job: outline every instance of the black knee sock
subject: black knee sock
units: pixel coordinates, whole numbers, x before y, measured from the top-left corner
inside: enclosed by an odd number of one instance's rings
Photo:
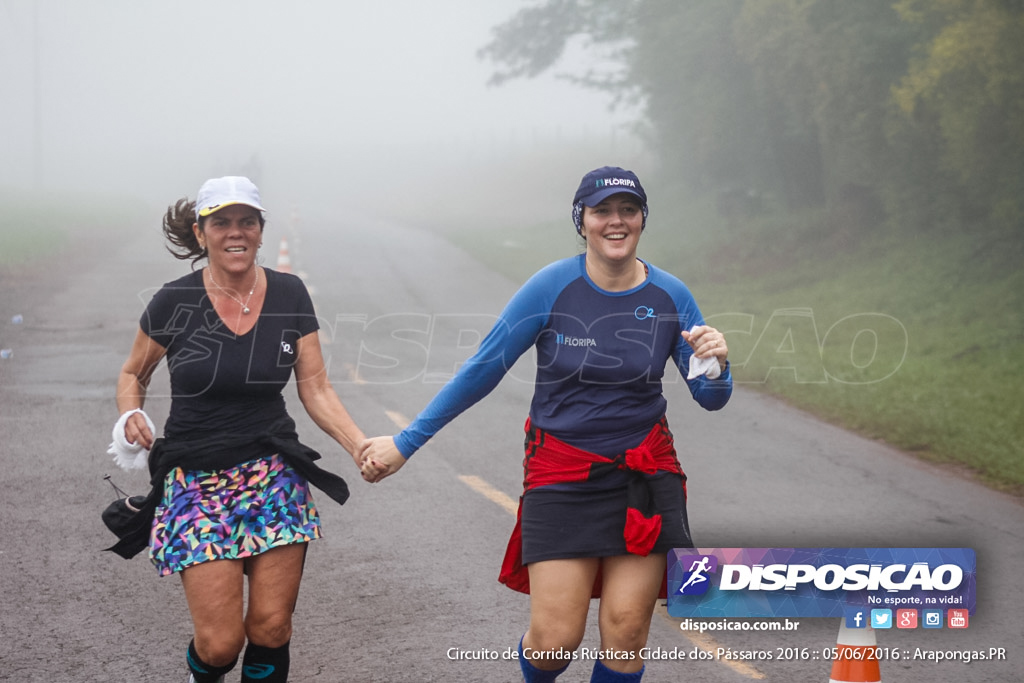
[[[197,683],[216,683],[223,676],[232,670],[238,660],[233,661],[227,665],[218,667],[210,665],[202,661],[195,648],[194,640],[190,642],[187,653],[187,661],[189,669]]]
[[[265,647],[249,643],[246,648],[243,659],[242,676],[242,682],[258,681],[262,683],[282,683],[287,681],[290,660],[288,643],[276,648]]]

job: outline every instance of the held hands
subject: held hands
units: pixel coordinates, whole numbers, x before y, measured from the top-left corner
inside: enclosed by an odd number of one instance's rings
[[[396,472],[405,464],[406,459],[397,448],[392,437],[376,437],[363,441],[356,456],[361,458],[361,464],[360,468],[363,479],[371,483],[376,483]]]
[[[724,372],[728,354],[728,348],[723,334],[713,327],[704,325],[695,327],[690,331],[682,331],[681,336],[691,347],[698,358],[708,358],[713,357],[717,358],[722,369]]]

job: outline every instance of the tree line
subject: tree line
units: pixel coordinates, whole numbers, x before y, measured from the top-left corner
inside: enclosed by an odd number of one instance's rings
[[[722,211],[744,211],[768,197],[786,210],[821,206],[859,226],[888,220],[889,224],[931,231],[968,228],[1024,231],[1024,0],[548,0],[524,8],[497,27],[479,55],[495,64],[492,82],[534,76],[555,67],[570,41],[581,41],[600,52],[614,68],[570,74],[575,81],[611,92],[617,100],[639,102],[644,114],[636,129],[651,142],[668,177],[696,192],[716,192]]]

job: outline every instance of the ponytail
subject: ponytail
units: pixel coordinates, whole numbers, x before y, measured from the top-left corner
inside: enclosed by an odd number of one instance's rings
[[[168,207],[163,219],[162,230],[168,242],[167,249],[174,257],[181,260],[192,259],[194,268],[196,262],[207,256],[207,250],[200,245],[193,230],[193,226],[196,222],[195,202],[184,198]]]

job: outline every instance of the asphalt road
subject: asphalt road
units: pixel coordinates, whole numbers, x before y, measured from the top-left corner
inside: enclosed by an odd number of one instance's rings
[[[0,361],[0,595],[0,681],[185,681],[184,649],[192,632],[178,578],[158,578],[145,556],[126,561],[100,550],[112,541],[98,514],[114,496],[105,475],[133,493],[145,489],[145,476],[117,471],[105,451],[115,418],[114,383],[150,289],[187,271],[164,251],[156,229],[139,230],[137,238],[112,242],[3,281],[0,296],[0,348],[13,348],[13,357]],[[363,483],[350,459],[310,422],[290,389],[289,406],[304,439],[350,482],[354,494],[343,508],[321,499],[326,537],[312,545],[294,624],[292,681],[516,681],[519,665],[505,658],[527,626],[528,600],[495,580],[514,517],[510,506],[521,490],[521,430],[531,395],[528,363],[523,363],[486,399],[444,430],[397,475],[375,486]],[[1006,660],[968,663],[907,660],[882,662],[882,681],[1017,681],[1023,668],[1021,626],[1024,507],[1018,502],[887,447],[832,427],[760,394],[740,387],[726,410],[708,415],[694,405],[681,382],[667,384],[671,421],[689,479],[690,513],[695,540],[702,547],[972,547],[978,556],[978,609],[966,631],[880,631],[879,646],[932,652],[1005,647]],[[421,408],[486,329],[516,286],[429,233],[385,223],[342,224],[306,226],[290,234],[292,262],[314,291],[331,378],[350,411],[368,434],[392,433]],[[803,619],[792,633],[716,632],[711,637],[686,634],[661,608],[654,618],[649,645],[669,652],[722,648],[774,655],[772,660],[650,661],[644,681],[828,681],[830,664],[819,659],[785,656],[785,648],[820,650],[836,643],[838,619]],[[168,407],[165,373],[157,374],[147,410],[160,425]],[[589,681],[589,663],[576,662],[561,681]],[[598,648],[596,621],[592,618],[583,647]],[[282,234],[270,228],[265,243],[273,246]]]

